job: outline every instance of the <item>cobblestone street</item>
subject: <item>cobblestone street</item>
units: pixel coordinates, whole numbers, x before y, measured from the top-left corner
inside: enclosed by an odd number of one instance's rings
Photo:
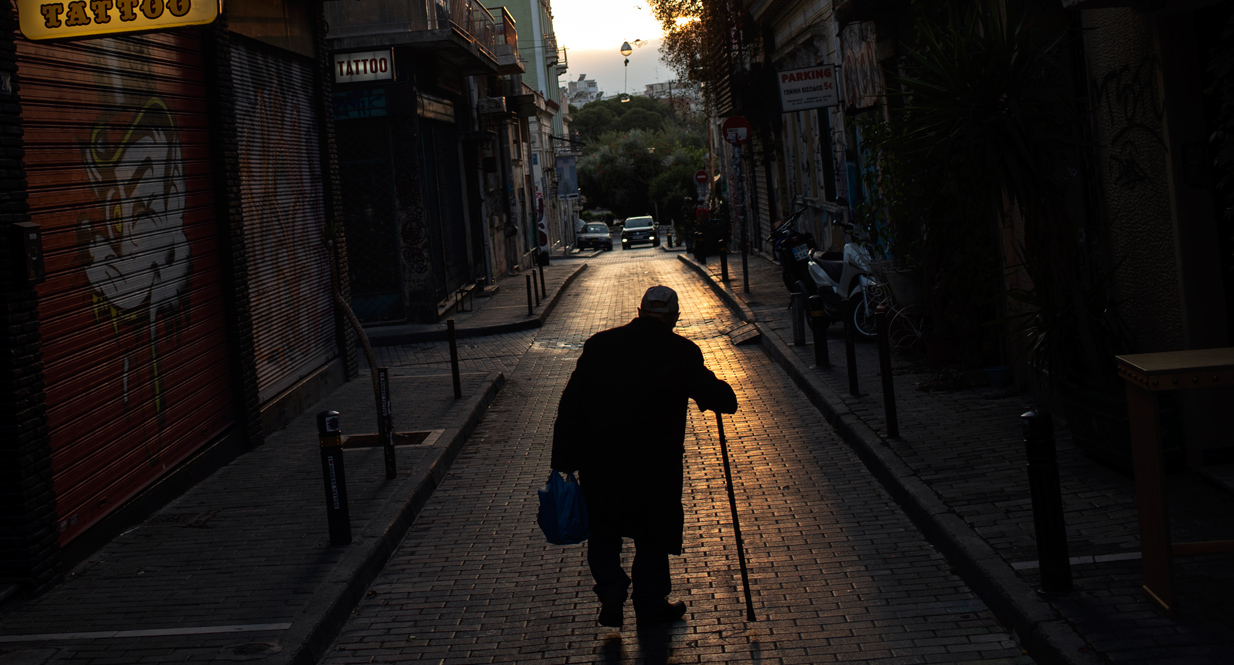
[[[719,298],[669,252],[641,250],[598,256],[564,296],[552,320],[538,330],[464,341],[460,349],[464,372],[504,371],[505,387],[326,656],[324,663],[650,662],[867,663],[1032,663],[983,603],[961,581],[776,364],[757,345],[734,347],[725,334],[739,323]],[[691,407],[686,437],[686,528],[684,556],[672,558],[674,595],[690,604],[686,620],[662,629],[636,631],[629,603],[624,630],[599,627],[583,546],[547,545],[535,522],[536,492],[547,476],[551,435],[558,399],[587,337],[633,318],[641,292],[660,282],[681,294],[682,316],[677,331],[700,345],[711,368],[736,389],[741,409],[725,421],[757,620],[747,624],[714,416]],[[445,342],[380,348],[379,360],[401,374],[436,374],[449,369]],[[614,395],[607,403],[594,405],[598,418],[628,418],[657,407],[655,396]]]

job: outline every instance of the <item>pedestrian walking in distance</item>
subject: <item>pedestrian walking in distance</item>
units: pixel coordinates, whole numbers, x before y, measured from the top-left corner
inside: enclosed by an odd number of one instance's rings
[[[645,292],[636,318],[628,324],[595,334],[587,342],[561,398],[553,436],[552,467],[559,471],[579,471],[591,523],[587,557],[601,605],[599,624],[620,628],[631,579],[621,567],[622,537],[634,540],[633,602],[637,623],[642,626],[673,621],[685,616],[685,602],[668,600],[671,584],[668,554],[681,555],[684,520],[682,501],[684,440],[688,402],[692,398],[701,410],[734,413],[738,407],[734,390],[706,367],[699,346],[672,331],[680,315],[677,292],[665,286],[654,286]],[[596,404],[614,406],[611,416],[597,418]],[[622,410],[621,404],[637,407]]]

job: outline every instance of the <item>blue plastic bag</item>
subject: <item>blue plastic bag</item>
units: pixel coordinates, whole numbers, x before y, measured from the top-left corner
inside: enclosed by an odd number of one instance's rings
[[[550,543],[560,545],[574,544],[586,541],[590,534],[586,503],[582,489],[572,472],[564,477],[553,469],[545,486],[539,490],[539,506],[537,521],[541,529]]]

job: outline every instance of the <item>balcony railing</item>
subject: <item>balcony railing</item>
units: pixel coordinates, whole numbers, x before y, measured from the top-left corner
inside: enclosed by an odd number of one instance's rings
[[[500,74],[521,74],[526,70],[518,50],[518,36],[515,27],[515,20],[504,7],[497,7],[486,10],[493,21],[495,47],[494,52],[497,57]],[[500,17],[493,17],[492,13],[500,12]]]
[[[553,66],[557,64],[559,55],[555,34],[548,34],[542,36],[542,42],[547,66]]]
[[[499,30],[497,22],[488,9],[478,4],[473,4],[471,8],[471,17],[469,31],[481,44],[485,44],[490,51],[495,51]]]
[[[329,38],[338,39],[373,36],[386,34],[456,29],[468,35],[491,54],[494,50],[499,29],[498,23],[484,7],[472,0],[354,0],[345,2],[325,2],[326,19],[330,27]]]
[[[497,45],[509,45],[516,54],[518,51],[518,38],[515,21],[506,8],[504,7],[490,8],[490,12],[499,10],[501,14],[500,26],[497,38]]]

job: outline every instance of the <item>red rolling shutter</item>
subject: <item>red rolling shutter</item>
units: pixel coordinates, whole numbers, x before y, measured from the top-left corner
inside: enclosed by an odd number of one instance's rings
[[[66,543],[225,430],[233,420],[207,122],[201,38],[195,30],[57,43],[33,43],[17,39],[31,217],[43,230],[47,279],[39,291],[54,479],[62,543]]]

